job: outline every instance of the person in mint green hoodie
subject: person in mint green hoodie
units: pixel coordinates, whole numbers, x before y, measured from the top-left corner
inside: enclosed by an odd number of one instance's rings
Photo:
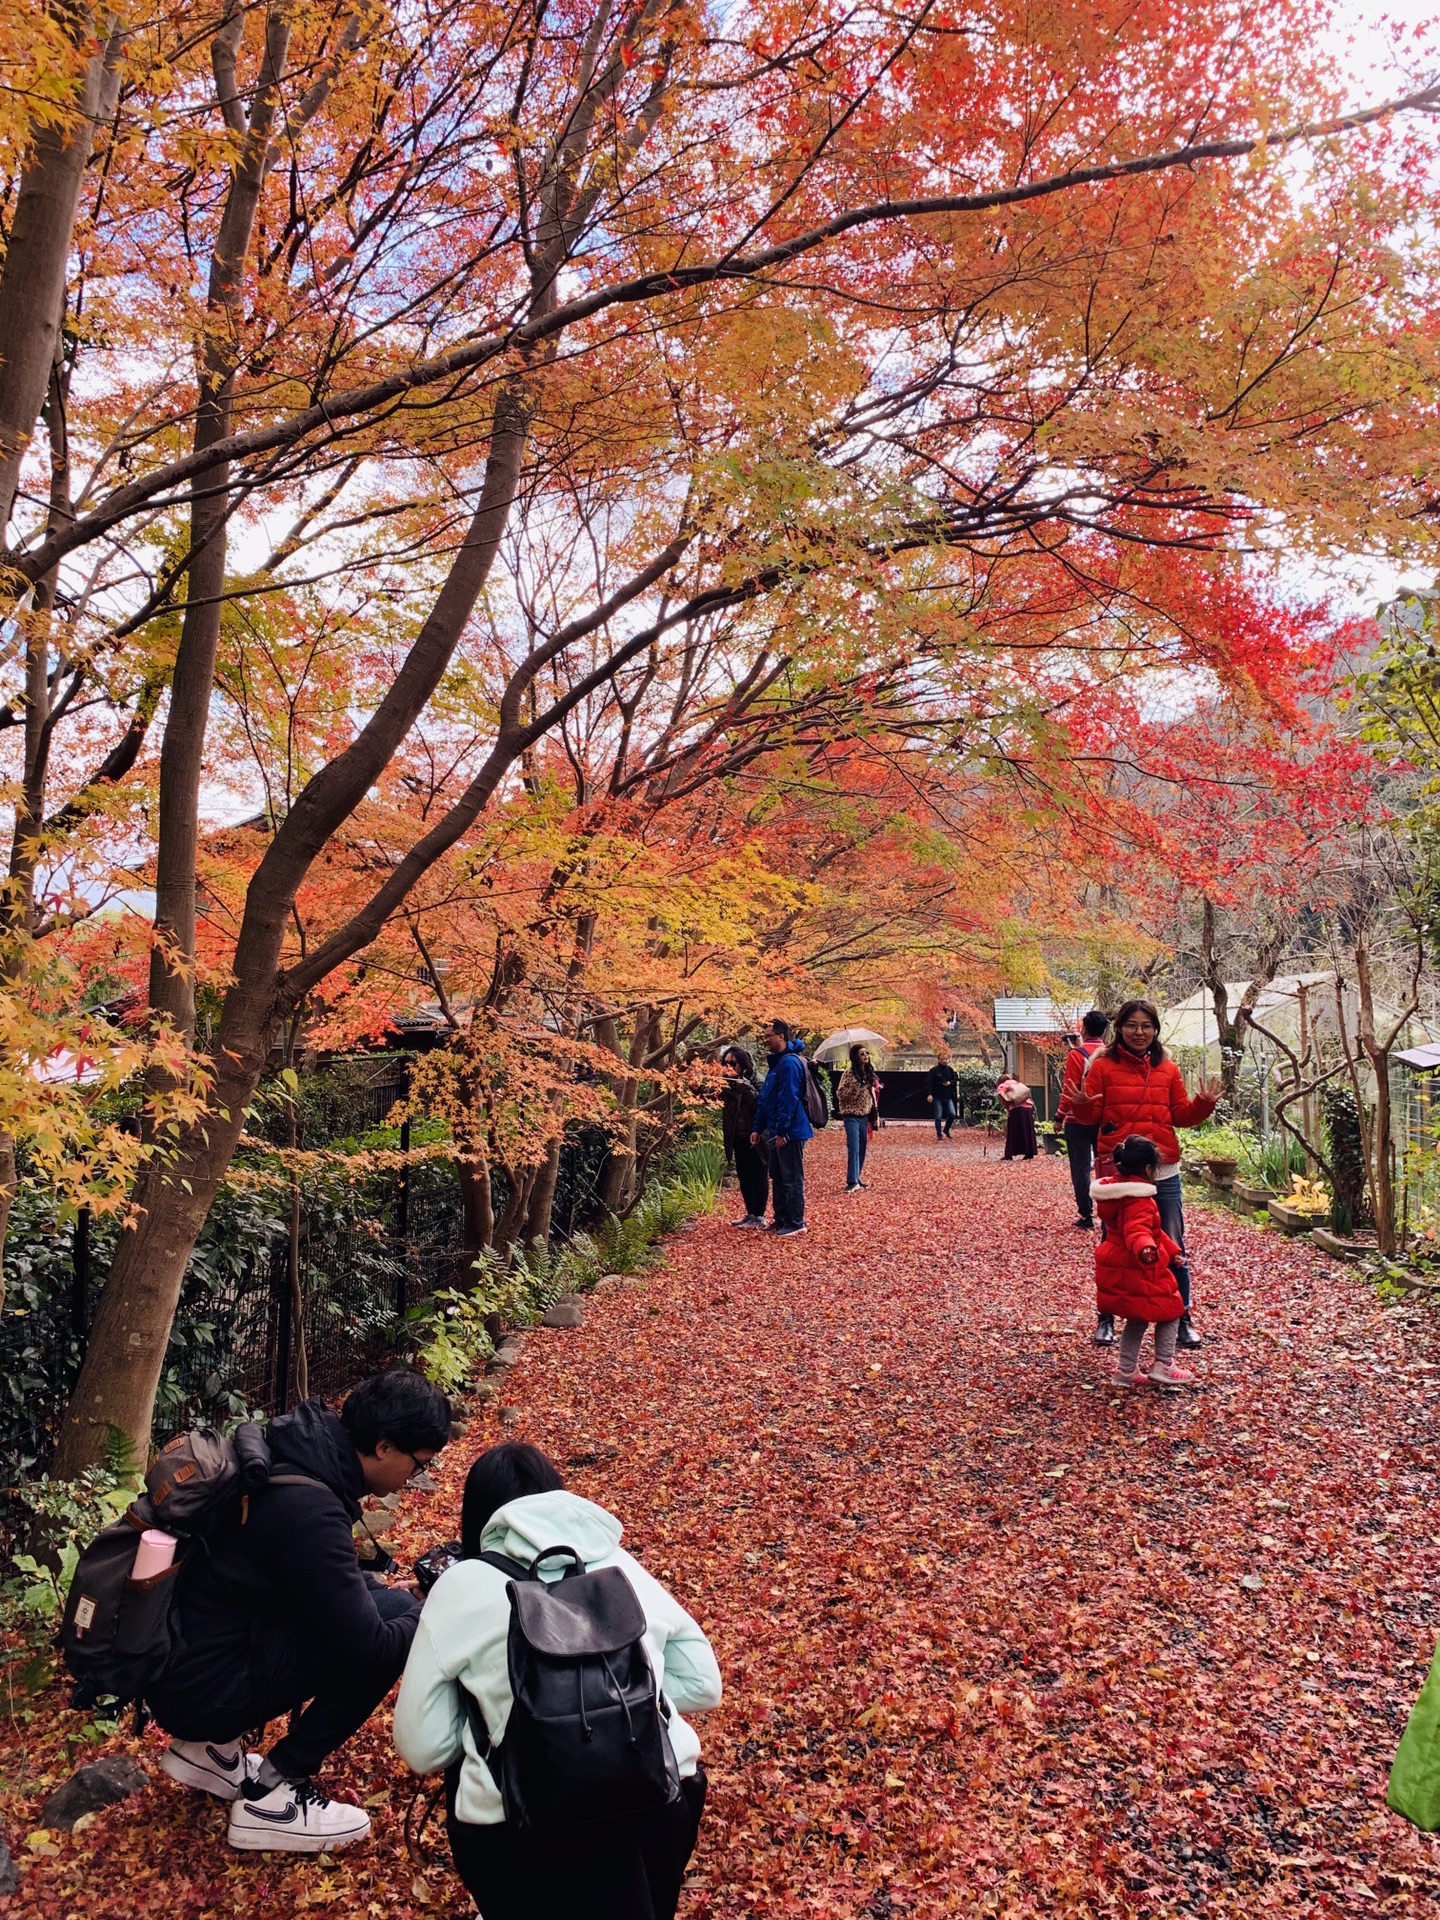
[[[419,1774],[446,1770],[448,1828],[455,1868],[486,1920],[672,1920],[703,1810],[706,1787],[698,1737],[682,1715],[716,1706],[723,1691],[717,1661],[701,1628],[643,1566],[620,1548],[622,1524],[600,1506],[568,1491],[550,1460],[534,1446],[510,1442],[492,1448],[474,1463],[466,1480],[461,1523],[462,1557],[441,1575],[425,1602],[394,1711],[394,1739],[401,1756]],[[588,1568],[619,1566],[631,1583],[646,1618],[645,1647],[671,1712],[668,1731],[680,1778],[681,1796],[670,1806],[635,1822],[565,1838],[515,1833],[506,1823],[499,1789],[477,1752],[459,1691],[462,1685],[477,1699],[493,1742],[502,1742],[512,1703],[506,1656],[510,1613],[505,1572],[475,1557],[487,1550],[527,1564],[558,1543],[575,1548]]]

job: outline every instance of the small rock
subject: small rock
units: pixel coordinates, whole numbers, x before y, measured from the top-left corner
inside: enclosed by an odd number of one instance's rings
[[[584,1294],[570,1293],[558,1296],[553,1304],[559,1306],[568,1306],[583,1307],[585,1303]]]
[[[627,1276],[617,1273],[613,1273],[603,1277],[599,1285],[612,1287],[626,1285]]]
[[[438,1484],[429,1473],[422,1469],[412,1476],[407,1483],[408,1490],[430,1493],[438,1491]]]
[[[519,1422],[522,1416],[520,1407],[515,1406],[502,1406],[499,1411],[499,1418],[502,1424],[511,1425]]]
[[[136,1762],[125,1756],[112,1756],[82,1767],[44,1803],[40,1815],[41,1826],[69,1833],[83,1814],[95,1812],[117,1803],[148,1785],[150,1777]]]
[[[498,1389],[494,1384],[487,1381],[476,1381],[472,1391],[472,1397],[479,1406],[483,1407],[498,1399]]]
[[[508,1369],[520,1359],[520,1348],[507,1343],[496,1350],[488,1364],[488,1370],[492,1371]]]
[[[5,1897],[18,1891],[20,1884],[20,1876],[18,1867],[12,1857],[8,1847],[4,1842],[0,1840],[0,1897]]]
[[[583,1326],[584,1322],[583,1312],[579,1305],[558,1302],[545,1312],[541,1323],[543,1327],[550,1329],[577,1329]]]

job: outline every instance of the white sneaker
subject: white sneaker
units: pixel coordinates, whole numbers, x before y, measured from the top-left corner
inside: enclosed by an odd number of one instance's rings
[[[233,1801],[227,1838],[232,1847],[244,1850],[282,1850],[306,1853],[324,1853],[353,1845],[369,1836],[371,1822],[363,1808],[330,1800],[311,1780],[284,1782],[262,1795],[252,1790]]]
[[[163,1771],[179,1784],[191,1790],[207,1792],[225,1800],[234,1801],[248,1781],[256,1778],[261,1762],[259,1753],[246,1753],[240,1742],[218,1743],[172,1739],[160,1763]]]

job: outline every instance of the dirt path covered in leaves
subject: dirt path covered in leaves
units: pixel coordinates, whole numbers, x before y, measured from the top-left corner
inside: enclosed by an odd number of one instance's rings
[[[1000,1165],[973,1136],[941,1147],[921,1128],[888,1128],[876,1145],[868,1195],[842,1195],[843,1141],[825,1135],[810,1152],[811,1234],[784,1244],[710,1219],[679,1240],[650,1284],[596,1297],[580,1333],[534,1335],[506,1390],[519,1421],[487,1412],[448,1453],[438,1494],[411,1497],[395,1535],[415,1549],[450,1532],[468,1459],[502,1433],[534,1440],[565,1464],[571,1483],[623,1516],[629,1544],[708,1626],[726,1679],[727,1703],[703,1723],[713,1798],[683,1913],[693,1920],[762,1916],[1440,1914],[1440,1844],[1417,1836],[1383,1808],[1383,1774],[1440,1625],[1437,1412],[1440,1317],[1381,1305],[1363,1283],[1298,1245],[1212,1210],[1192,1215],[1204,1389],[1182,1401],[1109,1390],[1109,1362],[1090,1346],[1089,1241],[1074,1231],[1063,1162]],[[24,1850],[44,1790],[68,1771],[52,1718],[8,1731],[0,1809],[27,1876],[11,1913],[278,1917],[317,1908],[390,1920],[468,1911],[440,1858],[418,1871],[399,1840],[405,1797],[379,1723],[342,1755],[328,1784],[375,1805],[376,1841],[331,1863],[234,1856],[223,1844],[223,1811],[160,1783],[80,1834]]]

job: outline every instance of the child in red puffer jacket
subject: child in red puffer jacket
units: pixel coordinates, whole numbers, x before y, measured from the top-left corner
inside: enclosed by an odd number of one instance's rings
[[[1119,1346],[1117,1377],[1122,1386],[1134,1386],[1144,1377],[1138,1371],[1139,1354],[1147,1326],[1154,1325],[1154,1364],[1147,1378],[1157,1387],[1174,1390],[1191,1382],[1192,1374],[1174,1364],[1174,1354],[1184,1303],[1171,1265],[1182,1249],[1162,1230],[1154,1183],[1160,1160],[1155,1142],[1133,1134],[1114,1152],[1117,1178],[1097,1179],[1091,1188],[1103,1234],[1095,1250],[1098,1311],[1126,1319]]]

